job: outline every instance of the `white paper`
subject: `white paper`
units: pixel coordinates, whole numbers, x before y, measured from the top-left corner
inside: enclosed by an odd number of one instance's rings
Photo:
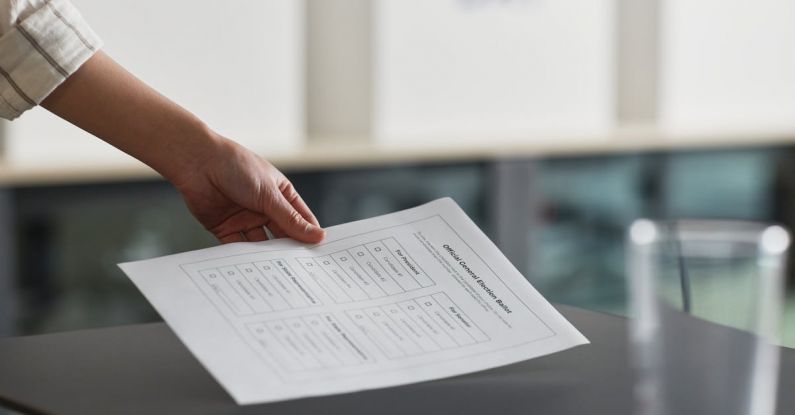
[[[120,265],[190,350],[240,405],[385,387],[447,377],[513,363],[587,343],[587,339],[563,318],[525,279],[451,199],[442,199],[408,210],[327,228],[327,237],[322,244],[306,245],[287,239],[256,243],[239,243]]]

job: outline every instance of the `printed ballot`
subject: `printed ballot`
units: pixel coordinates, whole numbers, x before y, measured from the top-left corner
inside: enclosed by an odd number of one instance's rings
[[[500,366],[585,344],[588,340],[563,318],[529,283],[451,199],[442,199],[411,209],[327,228],[327,237],[321,244],[309,245],[285,239],[253,243],[238,243],[142,261],[119,264],[187,347],[239,404],[259,403],[385,387],[442,378]]]

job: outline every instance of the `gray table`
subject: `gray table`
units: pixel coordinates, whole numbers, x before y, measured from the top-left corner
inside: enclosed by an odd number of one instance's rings
[[[544,357],[500,368],[454,378],[399,387],[334,396],[243,407],[237,406],[164,324],[146,324],[27,337],[0,339],[0,403],[23,412],[54,414],[310,414],[454,414],[459,415],[470,414],[629,414],[633,412],[632,373],[628,365],[627,319],[559,305],[559,310],[591,340],[592,344]],[[795,351],[783,348],[778,414],[795,414],[795,394],[788,393],[795,384]],[[734,331],[694,321],[692,330],[712,330],[732,336]],[[693,353],[710,353],[694,345],[687,345]]]

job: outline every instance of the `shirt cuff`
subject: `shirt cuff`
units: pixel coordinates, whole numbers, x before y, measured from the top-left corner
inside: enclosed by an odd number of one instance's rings
[[[101,40],[88,25],[73,5],[67,0],[53,0],[47,2],[31,15],[21,21],[7,33],[0,38],[0,118],[14,119],[27,110],[37,105],[70,75],[74,72],[102,46]]]

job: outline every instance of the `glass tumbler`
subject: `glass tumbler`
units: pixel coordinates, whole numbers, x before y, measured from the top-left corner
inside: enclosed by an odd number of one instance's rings
[[[789,233],[780,226],[736,221],[654,221],[642,219],[631,224],[628,234],[627,274],[632,317],[630,334],[636,377],[635,391],[636,413],[642,415],[718,414],[723,415],[772,415],[775,411],[778,370],[778,347],[779,323],[782,310],[785,262],[790,243]]]

